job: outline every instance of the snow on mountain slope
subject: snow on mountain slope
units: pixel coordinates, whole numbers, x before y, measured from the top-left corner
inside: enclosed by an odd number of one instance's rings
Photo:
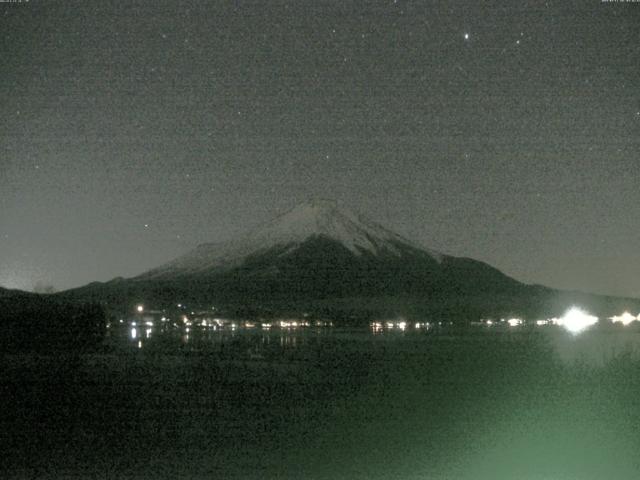
[[[308,202],[300,205],[239,240],[216,244],[205,244],[167,264],[143,274],[139,278],[149,279],[167,276],[199,273],[218,268],[226,268],[238,265],[249,255],[262,252],[279,246],[284,247],[289,251],[311,237],[322,236],[338,242],[356,255],[361,255],[364,251],[377,255],[383,252],[401,256],[400,246],[405,246],[424,251],[440,263],[443,255],[438,252],[426,249],[375,223],[344,208],[339,208],[335,202],[325,200]]]

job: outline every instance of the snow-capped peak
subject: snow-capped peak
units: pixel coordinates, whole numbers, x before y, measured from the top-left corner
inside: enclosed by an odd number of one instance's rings
[[[339,207],[336,202],[328,200],[315,200],[301,204],[250,233],[242,239],[220,244],[203,244],[191,252],[159,268],[150,271],[141,276],[148,278],[175,273],[184,274],[202,272],[216,268],[236,265],[249,255],[270,249],[277,246],[284,246],[294,248],[309,238],[321,236],[338,242],[355,254],[360,255],[365,251],[375,255],[383,251],[394,254],[400,255],[399,246],[406,245],[426,252],[439,262],[442,257],[441,253],[426,249],[379,225],[347,209]]]
[[[339,242],[355,254],[360,254],[363,250],[375,254],[383,247],[395,253],[397,242],[411,245],[415,247],[412,243],[400,236],[362,217],[347,209],[338,207],[336,202],[329,200],[315,200],[301,204],[259,229],[250,234],[251,240],[267,245],[296,242],[301,242],[312,236],[324,236]]]

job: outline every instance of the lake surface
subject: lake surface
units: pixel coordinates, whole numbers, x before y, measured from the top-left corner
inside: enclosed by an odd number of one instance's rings
[[[2,356],[0,428],[6,478],[122,478],[126,479],[205,478],[363,479],[638,479],[640,474],[640,368],[638,332],[621,330],[570,335],[559,329],[408,329],[270,328],[186,328],[167,330],[127,325],[113,326],[103,352],[78,356]]]

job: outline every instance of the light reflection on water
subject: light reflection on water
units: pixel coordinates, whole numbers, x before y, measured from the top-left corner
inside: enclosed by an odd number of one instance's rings
[[[156,348],[156,343],[163,341],[162,348],[171,348],[182,344],[182,348],[198,350],[202,349],[219,350],[233,344],[246,346],[245,354],[253,358],[258,358],[268,349],[278,348],[282,351],[303,349],[311,344],[316,344],[326,338],[366,341],[376,338],[391,340],[398,338],[428,337],[432,334],[458,334],[447,330],[444,326],[427,322],[408,322],[403,319],[371,322],[368,327],[352,328],[341,328],[329,326],[305,326],[304,321],[289,320],[285,322],[231,322],[225,325],[198,323],[183,328],[165,324],[146,326],[144,332],[133,322],[128,325],[114,325],[108,334],[112,341],[139,349],[150,347]],[[558,327],[538,326],[534,330],[539,332],[559,360],[566,364],[579,363],[591,366],[599,366],[615,358],[624,356],[640,360],[640,331],[621,329],[586,331],[577,335],[569,333]],[[486,334],[501,334],[500,330],[472,328],[466,332],[482,331]],[[510,334],[516,335],[521,334],[514,328]]]
[[[233,345],[236,354],[258,360],[269,351],[277,351],[281,352],[303,350],[310,345],[316,345],[327,339],[358,342],[370,340],[376,337],[380,340],[415,335],[423,335],[431,332],[435,326],[427,322],[409,322],[400,318],[382,322],[373,322],[367,326],[346,328],[333,326],[328,322],[312,322],[304,320],[289,320],[266,322],[246,322],[238,321],[223,323],[191,322],[189,326],[157,323],[142,330],[132,322],[127,325],[115,325],[108,331],[108,337],[112,343],[144,350],[153,349],[160,351],[169,351],[175,348],[190,350],[222,351]]]
[[[566,364],[581,364],[586,366],[595,367],[603,366],[612,360],[619,359],[636,360],[640,359],[640,334],[635,331],[616,330],[608,331],[589,331],[576,335],[555,330],[546,332],[545,338],[559,359]]]
[[[181,439],[193,449],[204,439],[215,439],[219,432],[235,432],[231,442],[225,437],[220,440],[213,456],[208,446],[185,460],[186,450],[181,450],[179,460],[167,466],[182,472],[185,466],[204,473],[223,468],[237,468],[246,474],[237,478],[259,478],[256,472],[264,468],[278,470],[260,478],[420,478],[472,480],[567,478],[633,478],[619,468],[631,469],[639,441],[628,415],[636,413],[636,390],[631,390],[626,377],[611,380],[608,388],[599,387],[609,376],[597,372],[585,380],[583,370],[557,369],[545,349],[528,348],[538,340],[545,340],[565,366],[589,358],[601,361],[629,350],[640,354],[640,335],[630,329],[606,332],[588,331],[575,336],[552,326],[528,330],[525,326],[481,327],[460,332],[393,319],[358,328],[290,327],[255,325],[200,325],[173,327],[156,323],[153,327],[124,325],[110,329],[109,337],[134,351],[175,351],[176,347],[195,351],[208,349],[221,355],[208,356],[144,355],[122,356],[136,380],[124,375],[119,383],[130,389],[126,397],[139,400],[152,420],[146,424],[148,438],[156,438],[157,426],[165,423],[166,410],[147,406],[148,392],[172,402],[174,388],[180,400],[170,418],[179,418]],[[244,431],[255,432],[261,427],[266,439],[238,454]],[[304,359],[306,354],[319,362],[299,362],[292,368],[281,368],[285,362],[261,362],[273,359]],[[124,425],[132,409],[113,410],[117,425]],[[245,416],[236,406],[243,404],[252,408]],[[221,359],[242,359],[241,369],[236,362],[217,362]],[[202,397],[216,407],[203,409]],[[266,461],[275,451],[278,462]],[[283,444],[295,447],[279,450]],[[198,380],[178,383],[184,378]]]
[[[285,327],[275,326],[269,323],[258,324],[250,322],[243,324],[233,322],[224,326],[195,324],[191,326],[179,327],[166,325],[154,326],[146,326],[143,334],[137,326],[130,326],[125,329],[114,326],[109,330],[108,335],[111,342],[122,345],[129,345],[138,348],[157,347],[156,343],[164,347],[179,346],[195,349],[220,349],[230,344],[236,343],[245,344],[251,347],[251,351],[260,353],[261,349],[278,345],[281,349],[292,350],[300,348],[323,337],[335,334],[344,334],[345,330],[328,327],[293,327],[289,325]]]

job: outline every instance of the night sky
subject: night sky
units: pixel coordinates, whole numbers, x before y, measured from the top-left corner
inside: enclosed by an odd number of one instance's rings
[[[132,276],[180,255],[200,243],[230,239],[313,197],[331,198],[406,236],[445,253],[484,260],[520,280],[557,287],[640,297],[640,4],[594,0],[467,2],[388,1],[370,2],[326,1],[113,1],[33,0],[0,5],[0,286],[31,290],[37,285],[52,285],[59,290],[118,276]]]

